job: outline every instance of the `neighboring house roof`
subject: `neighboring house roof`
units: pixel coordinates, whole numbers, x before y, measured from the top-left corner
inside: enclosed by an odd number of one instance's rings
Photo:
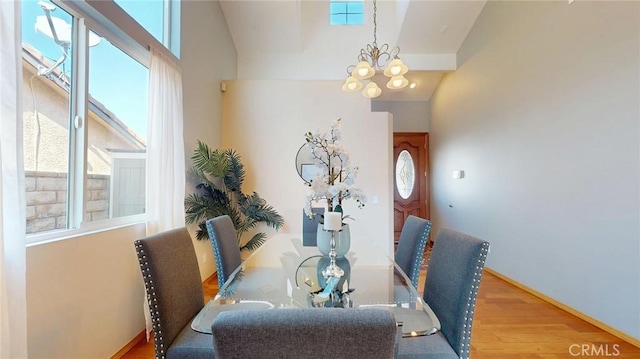
[[[108,126],[132,143],[132,145],[138,147],[143,151],[146,147],[146,141],[130,128],[112,112],[96,99],[89,95],[89,111],[92,112]],[[39,51],[29,44],[22,44],[23,65],[28,64],[36,71],[42,67],[47,68],[54,63],[42,55]],[[70,79],[62,72],[60,68],[56,68],[47,76],[40,76],[45,80],[44,83],[60,92],[60,91],[68,96],[70,89]],[[114,152],[122,152],[122,150],[114,150]],[[135,151],[127,150],[127,152],[137,152]]]

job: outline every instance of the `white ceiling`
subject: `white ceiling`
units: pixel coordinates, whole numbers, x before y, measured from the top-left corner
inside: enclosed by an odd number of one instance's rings
[[[360,49],[373,42],[373,0],[365,0],[365,24],[361,26],[329,26],[329,0],[222,0],[220,3],[238,54],[238,79],[297,79],[330,80],[343,79],[347,76],[346,67],[356,62]],[[400,46],[400,56],[410,69],[406,79],[416,82],[416,88],[393,91],[386,89],[384,80],[377,81],[383,90],[380,100],[428,100],[439,82],[444,72],[456,70],[456,53],[485,4],[487,0],[377,0],[377,40],[379,47],[385,43]]]

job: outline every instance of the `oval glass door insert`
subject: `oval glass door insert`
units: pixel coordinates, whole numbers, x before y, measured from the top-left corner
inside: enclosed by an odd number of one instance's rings
[[[411,154],[406,150],[402,150],[398,156],[396,163],[395,173],[397,189],[400,195],[404,199],[408,199],[411,195],[413,191],[415,182],[415,172],[414,163]]]

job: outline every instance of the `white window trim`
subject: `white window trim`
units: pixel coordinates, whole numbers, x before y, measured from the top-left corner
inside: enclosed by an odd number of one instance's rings
[[[156,47],[177,64],[179,63],[178,58],[162,43],[151,34],[113,1],[97,0],[87,0],[83,1],[71,0],[52,0],[52,1],[63,4],[67,7],[74,10],[91,22],[91,26],[112,35],[115,45],[143,64],[148,67],[150,58],[149,49],[152,46]],[[172,10],[173,13],[180,11]]]
[[[144,224],[146,221],[146,214],[140,214],[131,216],[108,219],[90,222],[86,223],[82,228],[74,229],[65,229],[55,230],[27,235],[26,243],[28,247],[31,246],[49,243],[88,235],[92,234],[99,233],[134,225]]]

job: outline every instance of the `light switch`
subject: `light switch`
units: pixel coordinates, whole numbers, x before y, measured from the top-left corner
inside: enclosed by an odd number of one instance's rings
[[[454,171],[453,172],[453,179],[460,179],[464,178],[464,171],[462,170],[456,170]]]

